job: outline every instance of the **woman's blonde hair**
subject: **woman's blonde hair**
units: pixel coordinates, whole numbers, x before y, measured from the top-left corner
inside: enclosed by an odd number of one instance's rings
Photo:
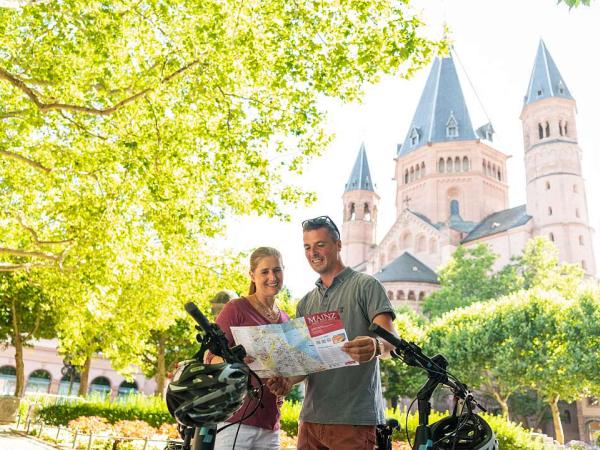
[[[259,247],[253,251],[250,257],[250,272],[254,272],[258,265],[261,259],[266,257],[273,256],[278,258],[281,263],[282,259],[281,253],[277,249],[270,247]],[[256,287],[255,283],[251,280],[249,288],[249,295],[253,295],[256,291]]]

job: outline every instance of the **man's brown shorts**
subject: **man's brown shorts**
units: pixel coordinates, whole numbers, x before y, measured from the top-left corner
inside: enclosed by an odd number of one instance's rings
[[[330,424],[320,424],[304,422],[300,422],[299,426],[297,450],[374,450],[376,439],[375,425],[352,425]]]

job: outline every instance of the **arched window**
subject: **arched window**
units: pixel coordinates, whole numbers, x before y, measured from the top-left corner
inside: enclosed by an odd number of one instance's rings
[[[578,193],[578,187],[575,183],[573,186],[573,189],[572,189],[574,193]]]
[[[451,157],[448,157],[446,161],[446,171],[449,172],[449,173],[453,171],[453,161]]]
[[[453,113],[451,110],[450,116],[447,122],[446,127],[446,136],[449,138],[453,138],[458,137],[459,133],[458,128],[458,123],[454,116],[453,117]]]
[[[431,253],[435,253],[437,250],[437,241],[435,238],[431,238],[429,244],[429,252]]]
[[[552,242],[556,241],[555,240],[554,234],[551,231],[549,234],[549,240]]]
[[[0,367],[0,395],[13,395],[15,390],[16,382],[16,368],[13,366],[7,365]]]
[[[445,171],[445,160],[442,158],[440,158],[438,162],[438,172],[440,173],[444,173]]]
[[[117,396],[125,396],[134,394],[138,392],[138,386],[136,382],[134,381],[129,382],[125,380],[119,385],[118,389]]]
[[[389,290],[388,289],[387,294],[389,300],[393,300],[393,291]]]
[[[483,160],[482,165],[482,173],[485,174],[486,174],[486,162],[487,161]]]
[[[538,124],[538,129],[539,137],[541,140],[544,136],[543,135],[543,128],[541,123]]]
[[[409,179],[411,182],[414,181],[415,177],[414,176],[414,167],[411,167],[410,172],[410,177]]]
[[[548,214],[550,217],[553,213],[552,207],[549,206],[548,209]]]
[[[404,178],[405,185],[406,184],[410,183],[409,182],[409,172],[407,168],[405,171]]]
[[[364,217],[363,215],[364,220],[370,222],[371,220],[371,214],[370,210],[369,205],[368,203],[364,203]]]
[[[487,175],[490,176],[492,175],[492,165],[488,160],[487,167]]]
[[[94,378],[90,384],[88,393],[90,394],[94,393],[101,396],[109,396],[111,389],[111,385],[109,379],[100,375],[99,377]]]
[[[546,190],[550,190],[551,187],[549,182],[547,181],[546,180],[545,186]]]
[[[565,120],[563,127],[563,131],[565,136],[568,136],[568,130],[567,126],[568,124]]]
[[[353,203],[351,203],[350,206],[350,210],[349,219],[351,220],[355,220],[356,218],[355,204]]]
[[[563,136],[563,125],[562,121],[559,121],[559,135],[562,136]]]
[[[581,235],[578,236],[579,245],[583,246],[584,244],[583,236]]]
[[[420,291],[418,299],[420,300],[418,301],[421,301],[425,299],[425,293],[424,291]]]
[[[502,181],[502,177],[500,168],[498,168],[497,171],[497,179],[500,181]]]
[[[410,135],[410,139],[411,145],[412,147],[416,146],[419,142],[419,134],[417,129],[415,128],[413,128]]]
[[[403,236],[401,241],[402,249],[404,249],[412,247],[412,235],[410,232],[406,232]]]
[[[455,172],[460,172],[461,170],[461,162],[460,157],[456,156],[454,162],[454,168]]]
[[[578,208],[576,208],[575,211],[575,215],[578,219],[580,217],[580,213]]]
[[[414,301],[416,300],[415,293],[413,290],[410,290],[408,294],[408,301]]]
[[[421,252],[426,251],[426,239],[424,235],[419,235],[416,240],[416,250],[417,252]]]
[[[469,159],[465,156],[463,159],[462,170],[465,172],[469,171],[470,169]]]
[[[546,122],[545,127],[545,137],[549,137],[550,135],[550,129],[549,122]]]
[[[74,372],[72,382],[71,384],[71,376],[67,375],[63,376],[60,381],[58,395],[76,395],[78,392],[80,384],[80,375]]]
[[[415,170],[415,179],[419,179],[421,175],[420,172],[420,167],[417,163]]]
[[[581,262],[581,266],[583,270],[587,270],[587,265],[585,261],[586,260],[582,260]]]
[[[396,295],[396,299],[399,300],[404,301],[405,299],[405,294],[403,290],[398,290]]]
[[[29,376],[27,381],[26,390],[25,388],[26,393],[48,393],[50,388],[51,380],[51,375],[47,370],[39,369],[32,372]]]
[[[426,173],[425,170],[425,164],[423,161],[421,164],[421,176],[424,177]]]

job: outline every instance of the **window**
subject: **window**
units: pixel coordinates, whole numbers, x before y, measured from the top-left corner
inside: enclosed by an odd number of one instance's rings
[[[550,183],[547,181],[545,184],[545,186],[546,190],[550,190]]]
[[[415,293],[414,291],[410,290],[408,294],[408,301],[414,301],[416,300]]]
[[[581,266],[583,270],[587,270],[587,266],[585,260],[582,260],[581,262]]]
[[[579,245],[583,246],[584,245],[583,236],[581,235],[578,236]]]
[[[461,170],[461,162],[460,157],[457,156],[454,161],[454,167],[456,172],[460,172]]]
[[[553,214],[552,207],[548,207],[548,215],[551,216]]]
[[[562,81],[563,80],[559,81],[558,89],[560,94],[564,94],[565,91],[564,86],[562,82]]]
[[[356,216],[355,208],[355,204],[353,203],[352,202],[350,206],[350,210],[349,219],[351,220],[355,220]]]
[[[413,128],[411,132],[410,137],[411,146],[416,146],[419,142],[419,134],[417,128]]]
[[[499,167],[497,170],[497,179],[500,181],[502,181],[501,171]]]
[[[419,301],[421,301],[425,299],[425,292],[423,291],[422,290],[419,294],[419,298],[418,296]]]
[[[458,129],[458,123],[454,116],[453,117],[453,113],[451,110],[450,116],[446,124],[446,136],[449,138],[453,138],[458,137],[459,134]]]
[[[452,158],[448,157],[446,161],[446,171],[449,173],[453,171],[453,162]]]
[[[425,176],[425,164],[423,161],[421,164],[421,175],[422,177]]]
[[[389,290],[388,292],[387,290],[387,295],[389,300],[393,300],[393,291]]]
[[[438,172],[440,173],[444,173],[445,169],[445,160],[442,158],[440,158],[438,164]]]
[[[564,134],[566,136],[568,136],[567,122],[565,120],[563,128]]]
[[[411,167],[410,172],[410,176],[409,178],[410,182],[414,181],[415,178],[414,167]]]
[[[549,137],[550,135],[550,129],[549,122],[546,122],[545,127],[545,137]]]
[[[541,140],[544,136],[543,135],[543,128],[541,122],[539,125],[538,123],[538,129],[539,137]]]
[[[415,169],[415,179],[419,180],[421,176],[420,171],[420,167],[418,164]]]
[[[537,91],[537,95],[538,97],[542,96],[543,92],[544,91],[540,88],[538,88]]]
[[[396,299],[404,301],[405,299],[405,294],[403,290],[398,290],[396,295]]]
[[[580,213],[578,208],[576,208],[575,211],[575,215],[578,219],[580,217]]]
[[[559,121],[559,135],[562,136],[563,136],[563,126],[562,121]]]
[[[576,184],[574,184],[573,187],[573,191],[574,193],[578,193],[578,188]]]
[[[463,161],[462,166],[463,164],[462,170],[465,172],[469,171],[470,169],[469,159],[465,156],[464,158],[463,156]]]
[[[364,203],[364,220],[370,222],[371,220],[371,214],[370,210],[369,205],[368,203]]]
[[[554,234],[551,231],[549,234],[549,240],[552,242],[556,241],[555,240]]]
[[[409,182],[409,172],[407,168],[404,175],[404,180],[405,184],[408,184]]]

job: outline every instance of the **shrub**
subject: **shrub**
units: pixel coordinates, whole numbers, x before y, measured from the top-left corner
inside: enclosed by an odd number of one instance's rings
[[[297,436],[298,428],[298,423],[300,412],[302,405],[300,402],[294,402],[284,401],[284,402],[281,408],[281,414],[280,418],[281,428],[286,434],[293,437]]]
[[[113,424],[121,420],[142,420],[155,428],[165,423],[174,423],[174,420],[169,413],[163,399],[156,397],[148,397],[141,395],[133,395],[111,403],[108,399],[96,398],[83,402],[67,402],[59,404],[43,406],[37,411],[37,416],[50,426],[67,425],[69,421],[82,416],[97,416],[105,418],[109,423]]]

